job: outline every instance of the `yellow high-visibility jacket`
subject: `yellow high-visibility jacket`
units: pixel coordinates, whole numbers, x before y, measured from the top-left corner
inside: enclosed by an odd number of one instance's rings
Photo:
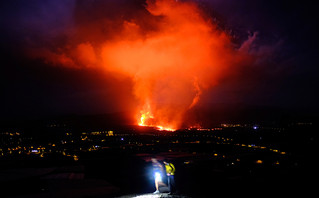
[[[165,165],[166,173],[172,175],[174,175],[175,171],[175,166],[171,163],[167,163],[169,164]]]

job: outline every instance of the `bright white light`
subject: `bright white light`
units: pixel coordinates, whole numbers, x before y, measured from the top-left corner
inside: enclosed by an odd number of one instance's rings
[[[158,194],[144,194],[146,195],[141,195],[133,197],[131,198],[158,198],[162,196]]]
[[[155,172],[155,180],[157,181],[161,181],[161,174],[159,172]]]

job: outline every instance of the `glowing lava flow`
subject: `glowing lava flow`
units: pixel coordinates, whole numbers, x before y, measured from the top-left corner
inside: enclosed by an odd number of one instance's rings
[[[142,109],[139,113],[138,120],[137,119],[138,123],[139,126],[143,126],[154,127],[161,131],[176,131],[176,129],[172,127],[170,127],[167,123],[159,122],[157,121],[152,112],[151,104],[150,100],[146,100],[146,101]]]
[[[176,131],[176,129],[168,127],[161,126],[157,125],[147,124],[148,120],[153,119],[154,119],[154,118],[150,112],[145,112],[147,113],[142,113],[140,117],[138,125],[141,126],[156,127],[158,130],[163,131]]]
[[[142,113],[142,116],[141,114],[140,120],[138,125],[143,126],[148,126],[146,123],[148,119],[150,119],[154,118],[151,114],[150,112],[145,112],[147,113]]]
[[[152,113],[151,112],[151,108],[149,103],[147,102],[145,106],[144,105],[144,110],[140,111],[140,116],[138,121],[138,125],[141,126],[156,127],[158,130],[163,131],[175,131],[177,130],[172,127],[168,127],[160,125],[159,125],[152,124],[157,122],[154,122],[154,117]]]
[[[162,126],[156,126],[158,130],[163,131],[176,131],[176,129],[164,127]]]

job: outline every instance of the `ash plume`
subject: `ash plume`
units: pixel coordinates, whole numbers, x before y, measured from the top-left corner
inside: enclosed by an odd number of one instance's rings
[[[230,75],[243,65],[251,63],[253,59],[249,53],[249,46],[256,40],[257,33],[253,34],[239,49],[235,48],[231,40],[231,36],[219,28],[216,21],[212,20],[193,1],[155,0],[147,0],[146,2],[132,1],[120,1],[116,3],[112,1],[75,1],[72,7],[74,16],[72,23],[62,31],[56,32],[51,38],[43,37],[46,43],[40,45],[31,43],[26,51],[29,57],[44,60],[47,64],[75,69],[97,69],[119,78],[123,77],[131,79],[134,98],[137,102],[134,115],[137,124],[160,127],[162,129],[177,129],[182,125],[185,114],[200,102],[201,96],[207,90],[217,85],[225,76]],[[132,98],[123,96],[120,102],[124,104]]]

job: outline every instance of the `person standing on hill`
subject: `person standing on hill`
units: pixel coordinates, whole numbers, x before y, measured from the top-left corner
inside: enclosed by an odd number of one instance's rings
[[[171,163],[166,160],[164,160],[163,163],[164,163],[167,176],[168,180],[168,185],[170,193],[175,193],[176,188],[175,183],[174,174],[175,176],[175,166]]]
[[[154,173],[155,185],[156,189],[157,190],[153,193],[156,194],[160,193],[159,188],[159,184],[162,183],[162,179],[163,167],[161,163],[160,164],[156,158],[153,158],[151,159]]]

